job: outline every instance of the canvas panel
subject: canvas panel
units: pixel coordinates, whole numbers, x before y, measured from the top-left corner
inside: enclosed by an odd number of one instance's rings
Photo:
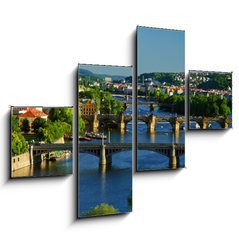
[[[208,130],[225,129],[232,128],[232,72],[201,71],[189,71],[189,102],[188,100],[189,108],[189,121],[188,125],[190,130]]]
[[[78,218],[108,215],[124,213],[130,212],[132,208],[132,67],[109,66],[95,65],[79,64],[78,75],[78,135],[79,139],[78,180]]]
[[[137,122],[137,141],[138,145],[137,158],[137,171],[173,169],[181,168],[185,166],[185,159],[184,155],[185,149],[185,32],[183,31],[137,26],[137,31]]]
[[[11,178],[57,176],[62,176],[72,174],[72,135],[73,107],[39,107],[13,106],[11,110],[11,165],[10,174]]]

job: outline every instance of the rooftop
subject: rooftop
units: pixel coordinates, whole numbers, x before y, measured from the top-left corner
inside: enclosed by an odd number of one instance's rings
[[[44,117],[48,116],[48,115],[41,111],[34,108],[29,108],[28,111],[20,115],[19,114],[19,118],[33,118],[40,117]]]

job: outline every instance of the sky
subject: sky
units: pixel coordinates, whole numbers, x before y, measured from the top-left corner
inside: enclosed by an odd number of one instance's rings
[[[112,66],[97,65],[79,64],[80,69],[85,69],[90,71],[96,74],[114,75],[128,76],[132,76],[132,67]]]
[[[137,69],[138,75],[143,73],[158,72],[185,72],[185,31],[170,30],[164,29],[143,27],[139,26],[137,29]]]

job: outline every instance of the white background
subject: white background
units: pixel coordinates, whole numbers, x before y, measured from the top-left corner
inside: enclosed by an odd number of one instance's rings
[[[0,159],[0,239],[7,239],[97,239],[160,239],[167,240],[238,239],[239,205],[239,143],[238,102],[239,98],[238,81],[239,71],[238,67],[239,45],[238,23],[239,19],[237,1],[211,1],[205,0],[195,1],[149,0],[145,1],[79,0],[43,0],[39,1],[25,0],[0,0],[0,82],[1,86]],[[186,69],[233,71],[233,91],[234,129],[220,132],[186,132],[186,162],[187,168],[180,171],[143,173],[134,175],[134,210],[131,214],[119,216],[75,221],[75,176],[56,178],[8,180],[9,144],[9,105],[74,105],[74,74],[78,62],[104,64],[133,65],[135,61],[134,40],[136,25],[152,26],[186,30]]]

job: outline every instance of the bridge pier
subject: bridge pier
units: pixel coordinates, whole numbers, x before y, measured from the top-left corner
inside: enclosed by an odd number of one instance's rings
[[[179,136],[180,128],[180,124],[177,120],[176,122],[175,120],[174,127],[173,126],[174,130],[175,136]]]
[[[176,151],[175,150],[175,146],[173,143],[171,151],[170,166],[168,166],[172,169],[176,169],[178,165],[177,160]]]
[[[121,113],[120,118],[118,125],[118,127],[122,133],[123,132],[125,131],[125,121],[124,114],[122,114]]]
[[[97,113],[95,113],[93,118],[92,127],[92,131],[94,132],[98,132],[99,124],[99,120],[97,118],[98,114],[97,116]]]
[[[180,132],[180,128],[178,131],[174,131],[174,143],[178,143],[179,139]]]
[[[148,130],[150,133],[154,133],[155,132],[156,122],[156,117],[153,115],[152,114],[149,118],[148,126]]]
[[[202,129],[207,129],[208,122],[207,121],[205,118],[203,118],[202,123]]]
[[[105,171],[111,170],[112,164],[110,161],[109,163],[105,164],[99,164],[99,169],[98,170],[99,172],[104,174],[105,173],[107,172]]]
[[[99,164],[100,166],[105,165],[105,166],[107,165],[111,165],[112,161],[112,157],[110,156],[106,156],[106,145],[104,144],[101,145],[100,154],[100,162]]]
[[[227,120],[228,119],[224,119],[222,126],[222,128],[227,129],[229,126],[229,124]]]
[[[178,119],[175,117],[170,120],[169,121],[172,126],[172,131],[174,132],[175,136],[177,136],[178,138],[180,131],[180,122],[176,120]]]
[[[226,121],[224,124],[224,127],[222,128],[227,129],[229,125]]]
[[[30,145],[29,148],[30,161],[30,165],[33,165],[34,161],[33,152],[33,145]]]

